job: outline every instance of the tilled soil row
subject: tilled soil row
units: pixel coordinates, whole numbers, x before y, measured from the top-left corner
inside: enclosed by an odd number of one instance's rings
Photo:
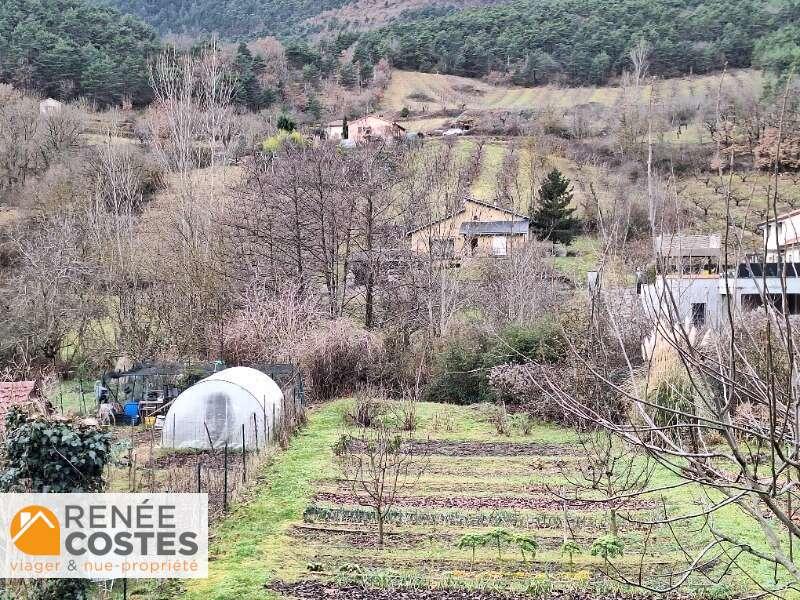
[[[318,580],[307,580],[293,583],[272,582],[265,586],[269,589],[300,600],[338,599],[345,600],[508,600],[521,596],[496,592],[449,589],[425,590],[381,589],[367,588],[356,585],[339,585]],[[604,593],[600,594],[579,591],[569,592],[554,591],[547,597],[560,600],[624,600],[634,597],[620,593]],[[689,596],[646,596],[638,595],[636,600],[685,600]],[[547,598],[538,594],[536,598]]]
[[[526,442],[522,443],[502,442],[482,442],[438,440],[415,440],[404,443],[404,447],[409,448],[416,454],[425,455],[434,455],[456,457],[477,457],[532,456],[560,456],[575,453],[575,446],[559,444]],[[363,442],[359,440],[352,440],[350,448],[351,452],[361,452],[364,447]]]
[[[558,498],[543,496],[526,496],[522,497],[508,496],[465,497],[461,496],[399,496],[395,498],[394,505],[401,507],[474,510],[503,508],[539,510],[558,510],[564,506],[564,502]],[[315,495],[314,503],[326,503],[342,505],[359,505],[359,499],[351,493],[322,492]],[[572,510],[598,510],[608,507],[608,502],[590,502],[574,500],[568,500],[565,505]],[[631,499],[624,506],[624,510],[634,510],[655,508],[656,502],[640,499]]]
[[[291,537],[310,542],[319,541],[322,535],[333,544],[341,546],[348,546],[361,549],[376,547],[376,532],[368,530],[357,531],[340,529],[314,528],[296,526],[291,529]],[[453,547],[461,537],[463,533],[434,533],[428,534],[404,532],[387,532],[384,542],[385,547],[392,549],[412,549],[429,544],[439,544]],[[540,550],[556,550],[562,545],[563,539],[559,537],[544,537],[537,537]],[[590,542],[591,538],[587,536],[586,543]]]

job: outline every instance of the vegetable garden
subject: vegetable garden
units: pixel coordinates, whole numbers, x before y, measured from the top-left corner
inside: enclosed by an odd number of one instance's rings
[[[346,417],[351,401],[340,401],[311,410],[309,426],[265,472],[262,487],[221,526],[213,545],[210,581],[189,583],[187,598],[262,598],[266,597],[315,598],[339,594],[345,597],[395,598],[389,592],[403,590],[403,598],[535,596],[566,593],[579,597],[606,597],[641,592],[617,582],[622,578],[646,583],[670,576],[685,550],[704,545],[701,529],[647,524],[663,516],[665,506],[691,508],[701,499],[687,488],[669,489],[676,479],[658,471],[649,484],[660,491],[614,505],[618,512],[619,536],[610,533],[608,500],[598,493],[594,502],[584,489],[578,501],[570,501],[568,469],[578,470],[585,457],[573,431],[551,426],[534,426],[526,436],[521,430],[498,436],[487,405],[457,407],[422,403],[417,406],[417,428],[409,434],[422,467],[410,486],[399,491],[385,518],[385,543],[379,548],[375,512],[356,492],[337,465],[337,452],[370,452],[356,442],[341,447],[341,437],[355,430]],[[704,581],[688,580],[686,590],[694,595],[728,597],[738,590]],[[704,570],[713,578],[715,564],[711,561]]]

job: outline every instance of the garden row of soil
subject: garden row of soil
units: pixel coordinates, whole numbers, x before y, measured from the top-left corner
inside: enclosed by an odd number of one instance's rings
[[[416,454],[423,455],[434,455],[455,457],[490,456],[498,457],[505,456],[560,456],[574,453],[576,447],[565,444],[558,444],[527,442],[522,443],[498,442],[452,441],[448,440],[416,440],[404,443]],[[360,451],[363,447],[363,442],[354,439],[350,451]]]
[[[292,537],[311,543],[318,542],[323,536],[327,544],[334,544],[338,546],[346,545],[356,548],[373,548],[376,544],[376,532],[372,529],[357,530],[349,529],[345,530],[341,529],[294,526],[291,531]],[[461,537],[462,533],[447,533],[443,532],[424,534],[425,533],[395,532],[390,531],[386,533],[385,547],[393,549],[411,549],[430,544],[439,544],[447,546],[454,546]],[[540,550],[555,550],[559,548],[564,540],[560,537],[547,537],[537,536]],[[588,545],[592,540],[592,536],[576,536]]]
[[[556,497],[540,496],[397,496],[394,501],[394,506],[402,507],[448,509],[477,510],[499,508],[511,508],[531,510],[550,510],[555,511],[563,508],[564,502]],[[318,503],[326,503],[340,505],[359,505],[359,499],[351,493],[321,492],[315,495],[314,501]],[[598,510],[607,506],[608,502],[592,502],[569,500],[565,502],[570,510]],[[656,502],[643,499],[629,499],[623,507],[627,510],[638,510],[656,507]]]
[[[429,590],[411,589],[406,590],[365,588],[357,585],[342,585],[316,580],[306,580],[294,583],[276,582],[268,583],[267,588],[285,595],[302,600],[338,599],[345,600],[509,600],[520,596],[487,591],[444,589]],[[579,592],[554,592],[548,597],[561,600],[621,600],[634,597],[618,593],[594,593],[577,591]],[[669,597],[657,596],[662,600],[681,600],[688,597],[674,595]],[[634,596],[638,600],[655,600],[656,596],[641,596]],[[546,598],[538,594],[536,598]]]
[[[190,467],[196,468],[198,461],[205,468],[217,470],[224,469],[225,459],[222,449],[217,451],[196,453],[183,453],[169,454],[157,457],[154,462],[156,468],[165,470]],[[229,451],[227,459],[229,469],[240,468],[242,463],[242,457],[241,450],[237,451]]]

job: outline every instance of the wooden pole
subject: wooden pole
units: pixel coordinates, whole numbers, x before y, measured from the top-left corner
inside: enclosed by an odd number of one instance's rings
[[[228,443],[226,442],[224,446],[223,465],[224,465],[223,486],[223,512],[227,512],[228,500]]]
[[[246,440],[245,429],[245,425],[243,422],[242,427],[242,482],[245,483],[246,481]]]
[[[257,417],[255,413],[253,415],[254,429],[255,441],[255,445],[257,452],[259,449],[258,433],[257,424]]]
[[[81,400],[81,402],[84,414],[88,414],[88,413],[83,387],[83,382],[82,377],[79,377],[79,388]]]

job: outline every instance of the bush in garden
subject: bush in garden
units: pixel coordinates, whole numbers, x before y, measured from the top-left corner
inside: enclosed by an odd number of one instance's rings
[[[561,328],[558,324],[550,320],[543,320],[533,325],[525,327],[514,325],[510,325],[501,330],[497,338],[488,348],[483,360],[485,368],[489,368],[504,364],[522,364],[530,362],[553,364],[562,361],[566,357],[567,349]]]
[[[486,350],[487,342],[485,336],[479,334],[448,341],[437,357],[435,372],[424,394],[426,400],[438,402],[445,402],[457,404],[467,404],[485,402],[490,400],[490,394],[485,382],[482,357]]]
[[[489,376],[492,369],[501,365],[528,363],[532,361],[549,364],[557,363],[565,357],[566,349],[559,326],[551,321],[543,321],[532,326],[524,327],[513,325],[502,329],[496,337],[480,331],[474,331],[466,335],[448,341],[440,353],[432,379],[425,393],[426,399],[433,401],[466,404],[494,401],[497,397]]]
[[[494,545],[497,551],[499,560],[502,561],[502,549],[504,545],[516,542],[514,536],[504,529],[498,528],[486,534],[485,535],[488,544]]]
[[[460,549],[471,549],[471,560],[474,565],[476,549],[486,545],[488,541],[485,535],[477,534],[466,534],[459,539],[456,546]]]
[[[592,545],[590,550],[591,556],[599,556],[607,562],[611,559],[623,556],[624,545],[621,539],[611,534],[607,534],[595,540]]]
[[[370,427],[374,425],[382,415],[384,411],[385,401],[385,395],[379,390],[367,387],[357,390],[354,396],[354,401],[352,407],[345,413],[345,420],[347,424],[363,427]]]
[[[562,556],[567,554],[568,560],[568,564],[571,570],[574,566],[574,555],[583,553],[579,544],[574,540],[567,540],[561,547],[561,552]]]
[[[359,387],[371,383],[379,377],[384,359],[384,350],[380,336],[363,329],[348,319],[339,319],[325,324],[309,338],[300,353],[300,363],[306,378],[309,394],[314,401],[323,401],[352,394]]]
[[[522,555],[523,562],[527,562],[526,552],[531,555],[532,560],[535,560],[539,545],[537,541],[529,536],[517,535],[514,540]]]
[[[0,491],[8,492],[61,493],[100,492],[104,489],[103,472],[112,455],[112,435],[99,427],[60,417],[48,417],[26,413],[23,409],[14,407],[10,410],[6,418],[5,463],[0,480]]]
[[[112,449],[112,436],[100,427],[61,417],[49,417],[25,412],[25,407],[12,407],[6,417],[5,464],[0,479],[0,492],[64,493],[99,492],[104,489],[103,471],[106,465],[111,459]],[[83,600],[87,598],[87,581],[78,579],[36,580],[26,591],[26,597],[32,600],[60,600],[64,598]]]

